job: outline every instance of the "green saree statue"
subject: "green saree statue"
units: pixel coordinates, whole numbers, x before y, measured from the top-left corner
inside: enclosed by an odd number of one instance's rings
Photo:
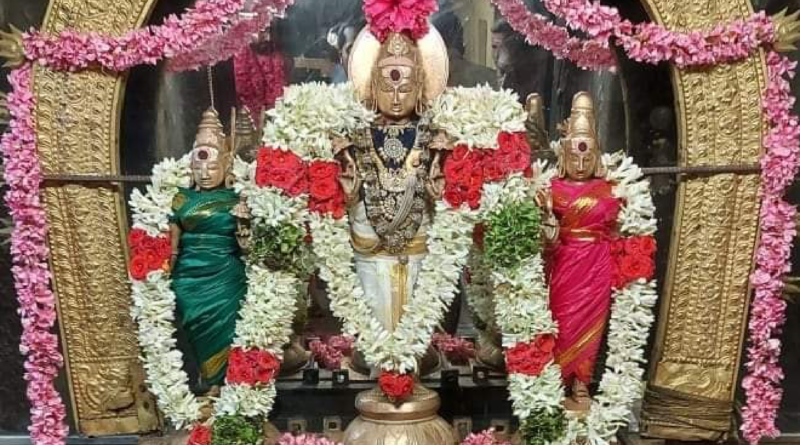
[[[202,383],[213,388],[224,383],[229,350],[233,340],[238,311],[246,290],[245,269],[236,235],[237,219],[230,211],[240,202],[237,193],[223,184],[232,161],[230,153],[226,149],[225,137],[215,111],[209,110],[204,113],[192,153],[193,188],[182,188],[173,200],[171,221],[172,249],[172,281],[177,300],[178,318],[199,364]]]

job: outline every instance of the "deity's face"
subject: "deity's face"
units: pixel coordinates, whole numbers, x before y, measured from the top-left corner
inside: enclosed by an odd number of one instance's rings
[[[585,181],[594,177],[599,162],[598,151],[596,140],[590,137],[572,137],[565,140],[562,149],[564,153],[562,160],[565,164],[563,170],[566,174],[567,178],[578,181]]]
[[[377,103],[377,108],[381,115],[390,120],[401,120],[409,118],[414,114],[418,100],[420,100],[420,91],[421,85],[418,80],[417,69],[409,58],[395,58],[400,60],[394,63],[387,63],[379,65],[377,72],[377,87],[375,91],[375,99]]]
[[[198,147],[194,149],[191,167],[194,184],[201,190],[209,190],[219,187],[223,182],[225,178],[225,169],[215,149],[206,147]]]

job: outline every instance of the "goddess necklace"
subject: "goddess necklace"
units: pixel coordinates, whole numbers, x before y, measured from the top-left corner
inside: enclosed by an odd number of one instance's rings
[[[406,129],[414,128],[413,124],[411,122],[399,125],[393,125],[391,124],[378,129],[383,133],[385,137],[383,145],[378,148],[378,152],[385,161],[397,164],[402,163],[407,154],[408,150],[400,139],[399,137]]]

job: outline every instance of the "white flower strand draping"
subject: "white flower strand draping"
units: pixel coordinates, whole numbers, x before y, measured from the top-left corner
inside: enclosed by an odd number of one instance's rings
[[[471,149],[498,149],[498,134],[502,132],[512,133],[525,131],[526,113],[518,101],[518,95],[511,90],[494,91],[487,85],[475,87],[456,87],[447,89],[444,93],[435,99],[431,107],[433,129],[442,130],[455,140],[455,144],[465,144]]]
[[[347,217],[337,220],[325,217],[311,216],[311,226],[314,250],[320,261],[320,277],[327,282],[332,310],[343,322],[343,333],[355,337],[357,346],[367,361],[383,370],[404,373],[416,370],[417,359],[425,354],[434,330],[440,323],[457,290],[457,284],[472,242],[471,235],[475,213],[467,211],[455,211],[443,202],[438,202],[434,220],[428,231],[428,253],[422,262],[417,282],[409,301],[403,309],[403,314],[395,331],[390,333],[372,313],[359,278],[354,269],[354,253],[349,243],[350,231]]]
[[[188,382],[188,375],[182,370],[183,356],[176,346],[175,325],[176,297],[172,290],[169,275],[162,271],[148,273],[144,281],[132,279],[132,315],[138,326],[138,338],[142,351],[147,385],[155,396],[160,409],[176,428],[188,428],[201,419],[202,402],[192,394]],[[297,278],[287,273],[275,272],[250,264],[246,270],[248,289],[239,312],[233,345],[245,348],[257,348],[270,352],[278,358],[282,357],[282,348],[290,339],[292,321],[298,294],[302,286]],[[166,159],[154,167],[151,182],[145,195],[135,189],[130,200],[133,211],[134,228],[143,229],[153,237],[168,231],[172,200],[179,188],[188,186],[191,181],[190,159],[188,155],[177,161]],[[224,386],[214,406],[215,414],[238,414],[246,416],[267,416],[271,410],[276,394],[273,380],[265,385],[256,387],[241,384]],[[252,167],[237,159],[235,164],[236,190],[249,195],[255,188],[251,177]],[[264,205],[255,209],[263,220],[283,220],[293,217],[290,206],[274,206]]]

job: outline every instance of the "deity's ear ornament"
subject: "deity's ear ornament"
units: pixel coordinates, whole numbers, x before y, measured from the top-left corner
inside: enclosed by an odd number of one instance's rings
[[[602,160],[602,151],[599,145],[596,129],[596,122],[593,101],[589,92],[577,92],[573,98],[571,113],[569,118],[565,124],[564,133],[561,146],[558,155],[558,174],[560,178],[566,176],[566,158],[570,149],[568,145],[571,140],[575,138],[592,139],[595,143],[588,148],[595,153],[597,161],[595,170],[593,176],[600,178],[606,177],[607,169]]]
[[[445,44],[440,33],[431,25],[426,35],[414,41],[405,35],[400,38],[394,38],[390,35],[382,44],[371,32],[368,27],[363,28],[356,38],[351,51],[348,66],[348,73],[361,101],[365,103],[373,103],[372,90],[372,84],[373,70],[382,54],[391,53],[393,45],[402,40],[415,45],[420,58],[419,62],[423,73],[423,102],[429,104],[446,89],[449,73],[449,61]]]

